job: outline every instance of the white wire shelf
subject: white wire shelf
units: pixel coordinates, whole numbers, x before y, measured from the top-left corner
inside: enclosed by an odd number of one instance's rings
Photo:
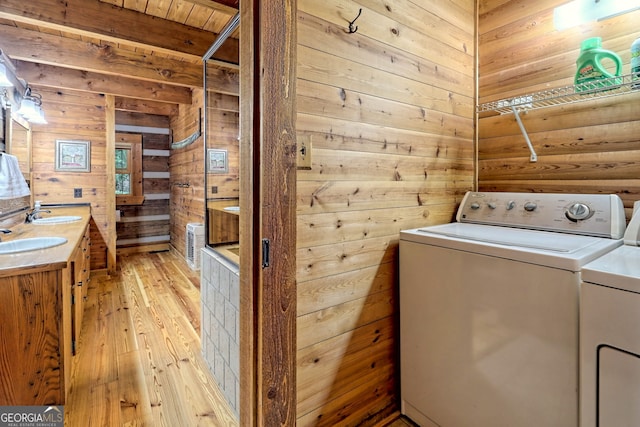
[[[614,96],[638,90],[640,94],[640,75],[636,73],[604,79],[596,81],[556,88],[537,92],[521,96],[485,103],[478,105],[477,112],[497,112],[501,114],[514,113],[514,109],[521,110],[531,110],[553,106],[569,104],[595,99]]]

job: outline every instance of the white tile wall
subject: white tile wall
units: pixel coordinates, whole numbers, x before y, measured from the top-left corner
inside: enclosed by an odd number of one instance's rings
[[[220,389],[238,417],[239,408],[239,366],[240,362],[239,345],[239,267],[211,249],[206,248],[202,250],[201,264],[201,323],[202,327],[201,338],[203,355]]]

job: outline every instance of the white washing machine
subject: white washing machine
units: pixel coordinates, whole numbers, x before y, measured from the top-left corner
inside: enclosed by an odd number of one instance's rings
[[[400,236],[400,318],[401,412],[423,427],[578,427],[578,339],[580,270],[582,266],[621,245],[625,224],[622,202],[615,195],[578,195],[469,192],[463,200],[454,223],[403,231]]]
[[[581,427],[640,427],[640,246],[640,202],[636,202],[632,219],[624,237],[624,245],[585,266],[582,274],[580,338],[581,376]]]

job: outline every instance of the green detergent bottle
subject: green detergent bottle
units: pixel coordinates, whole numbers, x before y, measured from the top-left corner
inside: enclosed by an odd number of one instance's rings
[[[584,40],[581,44],[581,52],[579,57],[576,62],[577,66],[577,71],[575,76],[576,92],[582,92],[611,89],[611,86],[618,85],[622,83],[621,79],[614,78],[622,75],[622,59],[615,53],[601,48],[603,40],[599,37],[595,37]],[[606,59],[611,60],[615,65],[616,69],[615,74],[609,72],[601,62]]]

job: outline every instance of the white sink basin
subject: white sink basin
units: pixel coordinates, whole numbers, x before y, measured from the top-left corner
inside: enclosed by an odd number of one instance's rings
[[[67,242],[67,238],[57,237],[39,237],[35,238],[27,238],[14,240],[12,241],[0,242],[0,254],[9,254],[45,249],[61,245]]]
[[[222,208],[226,211],[233,212],[239,212],[240,208],[239,206],[229,206]]]
[[[74,222],[80,220],[82,216],[53,216],[49,217],[39,218],[32,221],[33,224],[57,224]]]

